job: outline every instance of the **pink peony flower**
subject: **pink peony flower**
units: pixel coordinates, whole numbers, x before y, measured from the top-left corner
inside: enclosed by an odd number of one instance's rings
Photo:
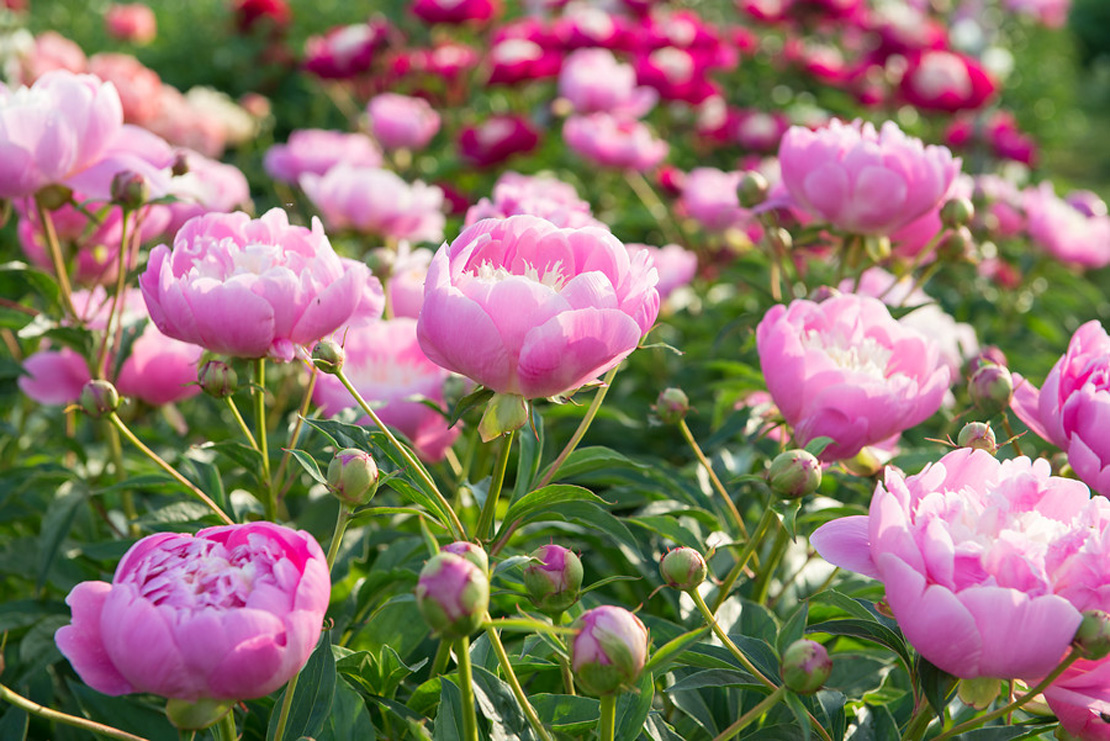
[[[995,92],[997,85],[980,64],[970,57],[942,49],[930,49],[909,56],[907,68],[901,80],[900,91],[907,102],[925,110],[951,113],[956,111],[980,108]]]
[[[361,264],[344,264],[334,252],[318,220],[309,228],[290,225],[286,213],[274,208],[255,221],[243,212],[204,215],[190,220],[176,234],[172,248],[163,244],[155,248],[139,281],[153,321],[165,335],[202,346],[214,352],[252,358],[270,356],[278,360],[291,361],[296,346],[312,344],[345,324],[356,310],[369,273]]]
[[[351,382],[384,422],[404,434],[424,460],[438,462],[461,432],[461,426],[449,427],[446,417],[421,402],[421,398],[444,405],[444,384],[451,374],[428,359],[417,342],[416,321],[413,317],[358,323],[345,333],[344,346],[346,354],[344,370]],[[325,415],[333,416],[344,409],[356,407],[354,398],[334,375],[319,375],[313,394],[313,400]],[[369,424],[369,417],[364,416],[357,424]]]
[[[371,99],[367,107],[372,135],[385,148],[389,150],[404,148],[414,150],[422,150],[440,129],[440,116],[425,99],[390,93],[382,93]]]
[[[244,174],[237,167],[206,157],[198,152],[184,150],[179,153],[189,171],[172,179],[168,192],[179,200],[164,206],[171,213],[171,220],[165,231],[172,237],[190,218],[212,212],[228,213],[247,206],[251,203],[249,184]]]
[[[323,79],[347,79],[369,70],[373,63],[377,52],[387,45],[390,28],[385,22],[367,22],[332,28],[324,36],[311,36],[306,40],[304,66],[307,71]]]
[[[750,212],[740,206],[737,190],[744,174],[737,171],[723,171],[709,167],[699,167],[689,172],[685,177],[678,206],[682,213],[697,222],[708,233],[724,233],[732,229],[740,229],[753,218]]]
[[[569,147],[585,159],[602,166],[643,172],[660,164],[669,152],[669,145],[664,141],[654,138],[647,126],[639,121],[619,119],[607,113],[594,113],[587,116],[571,116],[564,124],[563,137]]]
[[[627,47],[634,40],[637,30],[627,17],[609,12],[606,8],[587,3],[577,3],[566,7],[560,17],[555,21],[554,30],[556,36],[566,49],[592,48],[614,49]]]
[[[382,154],[373,141],[364,135],[323,129],[305,129],[292,132],[286,144],[276,144],[265,153],[263,165],[268,174],[275,179],[287,183],[297,183],[304,174],[310,173],[321,175],[340,163],[358,167],[374,168],[382,165]]]
[[[144,127],[159,114],[162,103],[161,93],[162,82],[157,72],[144,65],[134,55],[118,53],[100,53],[91,57],[88,62],[88,72],[106,82],[111,82],[118,92],[122,106],[124,121]]]
[[[140,45],[149,44],[157,37],[157,21],[153,10],[148,6],[141,3],[111,4],[105,12],[105,24],[108,35],[115,39]]]
[[[894,122],[887,120],[877,132],[872,124],[859,121],[847,125],[835,119],[817,132],[795,125],[783,137],[779,152],[783,183],[800,206],[844,231],[862,234],[889,234],[936,207],[947,195],[960,170],[961,160],[953,157],[947,147],[924,146],[920,140],[905,135]]]
[[[262,697],[278,689],[304,665],[318,641],[330,595],[330,577],[324,554],[312,535],[263,521],[249,524],[207,528],[195,534],[161,533],[142,538],[125,553],[110,583],[86,580],[75,587],[65,600],[73,610],[73,622],[55,633],[55,642],[86,683],[109,696],[142,691],[189,701],[201,699],[236,700]]]
[[[950,375],[934,342],[893,319],[885,306],[878,299],[847,294],[816,303],[803,299],[771,307],[757,327],[757,345],[762,371],[770,392],[785,419],[794,429],[796,442],[801,445],[824,435],[833,440],[820,456],[824,462],[854,457],[864,446],[875,444],[925,420],[937,411],[947,391]]]
[[[688,50],[672,46],[666,46],[639,56],[634,62],[638,83],[654,88],[662,99],[682,101],[695,105],[718,93],[717,87],[708,79],[706,66],[702,60]]]
[[[649,87],[637,87],[635,73],[631,65],[619,63],[612,53],[605,49],[591,48],[577,50],[566,57],[558,81],[559,94],[571,103],[575,112],[582,114],[597,112],[607,112],[615,115],[637,118],[647,113],[654,105],[659,95]]]
[[[562,228],[580,228],[586,226],[607,227],[592,216],[590,205],[580,198],[574,187],[570,184],[549,176],[529,176],[509,171],[500,176],[493,189],[492,200],[483,198],[466,212],[465,223],[468,226],[484,218],[502,218],[513,215],[531,215],[543,218]]]
[[[545,47],[529,39],[508,37],[494,43],[489,52],[488,59],[491,68],[488,79],[489,84],[513,84],[525,81],[544,79],[555,77],[559,74],[563,59],[561,50]]]
[[[1034,241],[1062,262],[1083,268],[1100,268],[1110,263],[1110,218],[1104,213],[1090,213],[1057,196],[1051,182],[1045,181],[1036,188],[1029,188],[1024,191],[1022,201],[1026,212],[1028,233]]]
[[[459,152],[463,159],[481,168],[489,167],[503,162],[514,154],[530,152],[538,145],[540,136],[538,132],[525,117],[511,115],[496,115],[488,118],[477,125],[464,128],[459,137]]]
[[[340,164],[321,176],[309,173],[301,177],[300,184],[305,193],[321,213],[329,229],[348,229],[377,234],[390,239],[437,242],[442,240],[445,221],[442,190],[419,181],[408,184],[392,171],[374,168],[366,168]]]
[[[1096,319],[1081,326],[1072,337],[1066,352],[1053,367],[1039,391],[1018,373],[1013,373],[1014,391],[1012,407],[1021,420],[1036,434],[1067,452],[1069,463],[1079,477],[1099,493],[1110,497],[1110,439],[1105,432],[1110,413],[1110,336]]]
[[[661,300],[665,300],[674,290],[689,283],[696,273],[698,265],[697,254],[677,244],[669,244],[662,247],[630,243],[625,245],[633,256],[638,252],[646,252],[658,272],[659,280],[657,287]]]
[[[573,391],[616,365],[634,349],[655,320],[659,307],[656,272],[645,254],[630,258],[626,249],[611,233],[597,228],[561,229],[542,219],[528,216],[513,216],[502,220],[488,219],[466,228],[452,244],[441,247],[432,260],[425,287],[425,297],[417,328],[421,347],[434,362],[501,393],[533,398],[553,396]]]
[[[1021,457],[1001,462],[985,451],[962,447],[908,478],[893,467],[887,469],[884,483],[877,485],[867,516],[841,518],[818,528],[810,540],[821,555],[834,564],[881,580],[886,588],[886,599],[907,640],[930,662],[955,676],[1035,679],[1049,673],[1066,654],[1080,622],[1086,588],[1098,588],[1105,577],[1083,573],[1101,555],[1110,527],[1110,502],[1095,496],[1079,481],[1051,476],[1049,462]]]
[[[408,317],[414,319],[418,318],[423,302],[425,281],[429,266],[434,253],[430,250],[422,248],[412,249],[406,242],[402,242],[395,253],[387,248],[381,248],[377,252],[386,253],[392,260],[388,280],[385,290],[389,298],[389,303],[394,317]]]
[[[270,31],[280,33],[289,26],[292,20],[292,12],[286,0],[233,0],[232,9],[235,19],[235,25],[239,32],[244,34],[252,32],[253,28],[268,26]]]
[[[84,52],[77,43],[50,29],[35,37],[33,46],[22,54],[19,63],[18,82],[29,86],[49,71],[66,70],[76,74],[85,73],[87,69],[87,59]]]
[[[496,0],[414,0],[412,7],[412,13],[425,22],[431,24],[437,23],[458,24],[474,21],[483,21],[488,20],[500,12],[500,3]]]

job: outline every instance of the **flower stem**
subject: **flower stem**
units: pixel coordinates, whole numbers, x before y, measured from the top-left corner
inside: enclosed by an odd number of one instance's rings
[[[684,419],[679,419],[678,424],[679,430],[706,472],[714,488],[726,505],[733,519],[737,532],[751,543],[750,539],[740,513],[719,478],[714,471],[710,462],[701,449]]]
[[[327,556],[327,564],[330,572],[335,562],[336,557],[351,516],[351,509],[344,504],[341,504],[339,510],[335,527]]]
[[[229,525],[234,524],[233,520],[207,495],[170,465],[156,453],[148,447],[129,429],[116,412],[111,412],[109,419],[116,428],[134,445],[157,465],[184,486],[207,506],[222,520]]]
[[[490,530],[494,520],[497,503],[502,489],[513,440],[515,436],[515,430],[511,430],[502,436],[501,448],[493,471],[490,488],[480,513],[475,533],[475,537],[480,540],[484,539]]]
[[[536,488],[542,488],[550,484],[558,470],[577,446],[585,435],[589,427],[596,415],[618,370],[619,365],[613,367],[605,376],[601,386],[596,393],[592,402],[579,426],[557,458],[548,468]]]
[[[238,735],[236,729],[234,714],[234,706],[217,722],[217,734],[219,741],[237,741]]]
[[[923,737],[926,731],[933,719],[934,715],[928,702],[923,698],[921,698],[902,736],[902,741],[920,741]]]
[[[785,687],[779,687],[755,706],[745,713],[731,725],[715,737],[713,741],[726,741],[734,736],[745,727],[764,713],[783,698],[785,691]]]
[[[777,689],[777,685],[761,673],[742,651],[735,644],[720,626],[701,595],[695,588],[687,591],[697,606],[707,624],[726,648],[741,664],[747,671],[761,683],[773,690]]]
[[[259,450],[258,444],[253,434],[247,425],[232,397],[228,395],[225,400],[235,419],[240,429],[244,434],[252,448]]]
[[[429,679],[442,675],[446,669],[450,656],[451,643],[447,640],[440,640],[439,645],[435,654],[430,672]]]
[[[751,556],[760,544],[772,522],[776,520],[777,516],[773,508],[769,504],[765,509],[753,535],[748,539],[736,562],[720,586],[714,605],[714,611],[718,610],[726,599],[732,587],[742,572]]]
[[[284,741],[285,731],[294,696],[300,673],[298,672],[289,681],[286,686],[282,701],[282,705],[279,714],[275,728],[274,741]]]
[[[627,183],[641,201],[649,213],[660,227],[668,241],[679,244],[685,244],[681,229],[674,220],[670,210],[661,200],[641,173],[634,170],[625,170],[624,175]]]
[[[121,222],[121,237],[118,258],[116,285],[97,358],[97,378],[106,378],[108,352],[113,329],[113,324],[117,317],[117,310],[122,300],[122,295],[125,289],[127,271],[128,239],[128,229],[131,213],[130,209],[123,208]],[[120,324],[122,328],[122,310],[120,310]]]
[[[471,663],[469,655],[470,642],[468,637],[464,636],[456,640],[456,655],[459,671],[459,681],[462,698],[462,705],[464,732],[463,737],[464,741],[478,741],[479,737],[478,732]]]
[[[277,514],[276,497],[271,474],[268,450],[266,409],[265,398],[265,358],[257,358],[254,364],[254,378],[255,386],[251,389],[255,404],[256,432],[257,446],[262,459],[262,478],[265,491],[264,508],[266,520],[276,521]]]
[[[106,737],[123,741],[147,741],[145,738],[99,723],[83,718],[66,714],[41,705],[15,692],[0,683],[0,699],[39,717],[89,731]]]
[[[422,465],[416,459],[409,448],[401,444],[369,405],[350,381],[343,370],[339,369],[335,375],[349,392],[361,408],[371,419],[387,438],[399,451],[414,472],[435,496],[448,518],[448,525],[453,537],[457,540],[467,540],[465,530],[450,504],[445,498]]]
[[[277,471],[274,477],[275,484],[277,488],[279,501],[283,498],[288,487],[284,482],[285,473],[292,455],[292,449],[296,448],[299,436],[312,401],[312,394],[320,371],[313,365],[307,384],[303,400],[287,447],[284,452]]]
[[[59,287],[64,308],[71,317],[78,317],[72,301],[72,291],[56,230],[50,213],[43,206],[36,196],[34,199],[37,212],[46,242],[47,248]]]
[[[486,633],[494,649],[506,678],[518,703],[536,734],[543,741],[553,741],[527,697],[513,669],[508,655],[501,641],[495,625],[486,625]],[[485,620],[489,620],[488,614]]]
[[[120,482],[124,481],[126,477],[123,460],[121,442],[119,432],[115,426],[108,424],[106,428],[109,449],[116,479]],[[133,493],[129,490],[124,490],[121,494],[121,504],[128,523],[128,528],[130,535],[138,537],[139,529],[136,523],[137,517],[137,512],[135,508]]]
[[[600,741],[613,741],[615,736],[616,704],[616,694],[609,694],[600,697],[600,715],[598,725],[598,734]]]

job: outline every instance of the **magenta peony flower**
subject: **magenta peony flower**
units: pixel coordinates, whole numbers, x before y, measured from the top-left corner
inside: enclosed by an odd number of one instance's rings
[[[437,23],[456,24],[465,23],[471,21],[483,21],[488,20],[500,12],[500,2],[496,0],[414,0],[412,7],[412,13],[425,22],[431,24]]]
[[[529,39],[508,37],[494,43],[489,52],[488,59],[491,67],[488,79],[489,84],[513,84],[525,81],[544,79],[555,77],[559,74],[563,59],[562,52],[557,49],[545,47]]]
[[[642,622],[632,612],[620,607],[605,605],[585,611],[574,624],[578,631],[571,646],[571,666],[577,681],[587,693],[597,696],[606,695],[627,689],[637,681],[646,661],[649,644],[648,632]]]
[[[384,20],[334,27],[322,36],[311,36],[306,40],[304,66],[306,70],[323,79],[348,79],[369,70],[378,52],[388,44],[391,28]]]
[[[878,132],[871,124],[858,121],[847,125],[835,119],[816,132],[799,126],[792,127],[783,138],[779,152],[783,183],[800,206],[844,231],[863,234],[889,234],[935,208],[947,195],[960,170],[961,160],[944,147],[924,146],[920,140],[906,136],[893,121],[886,121]]]
[[[590,48],[577,50],[566,57],[558,81],[559,94],[571,103],[575,112],[582,114],[605,112],[620,116],[637,118],[647,113],[657,101],[658,95],[653,89],[636,85],[635,72],[631,65],[619,63],[610,50],[598,48]]]
[[[540,135],[528,119],[520,116],[508,115],[496,115],[488,118],[477,125],[464,128],[459,137],[459,152],[462,158],[475,166],[483,168],[499,164],[515,154],[531,152],[539,144]]]
[[[143,538],[130,548],[118,565],[111,584],[99,581],[82,582],[72,590],[66,600],[73,610],[73,622],[55,633],[56,644],[88,685],[109,696],[142,691],[189,701],[201,699],[236,700],[260,697],[277,690],[303,666],[318,641],[330,595],[330,577],[324,554],[311,535],[266,522],[207,528],[195,534],[160,533]]]
[[[285,211],[274,208],[255,221],[243,212],[204,215],[188,221],[176,235],[172,249],[164,244],[155,248],[139,281],[153,321],[167,336],[200,345],[214,352],[253,359],[268,356],[285,361],[293,360],[295,346],[312,344],[342,326],[356,309],[369,276],[364,265],[344,262],[334,253],[319,221],[314,219],[312,229],[290,225]]]
[[[391,150],[403,148],[414,150],[422,150],[440,129],[440,116],[427,101],[421,98],[406,96],[393,93],[382,93],[371,99],[367,107],[372,135],[385,148]]]
[[[865,446],[875,444],[925,420],[938,409],[948,388],[950,373],[942,361],[936,344],[915,330],[896,322],[879,299],[843,294],[818,303],[802,299],[770,308],[757,328],[757,346],[763,373],[769,390],[784,419],[794,428],[795,439],[799,446],[824,435],[834,440],[820,456],[823,462],[851,458]]]
[[[665,46],[639,56],[634,62],[638,83],[654,88],[662,99],[683,101],[695,105],[700,104],[710,97],[719,93],[717,86],[709,80],[705,62],[689,50],[671,46]]]
[[[710,167],[698,167],[686,174],[682,187],[681,195],[678,205],[681,212],[698,223],[703,230],[710,233],[724,233],[733,229],[742,229],[753,220],[751,212],[741,207],[738,195],[738,190],[744,174],[738,171],[723,171]]]
[[[329,229],[350,229],[398,240],[439,242],[442,238],[446,217],[443,210],[443,190],[419,181],[408,184],[392,171],[339,164],[322,176],[309,173],[302,176],[300,183],[305,193],[321,213]]]
[[[634,170],[642,172],[657,166],[669,153],[669,145],[664,141],[654,138],[647,126],[641,122],[629,119],[620,119],[607,113],[600,112],[582,116],[572,116],[565,122],[563,132],[564,140],[571,149],[584,158],[603,167]]]
[[[450,426],[442,414],[422,403],[421,397],[442,406],[444,402],[444,385],[451,374],[427,358],[417,342],[416,321],[413,317],[359,323],[345,333],[344,348],[346,355],[344,371],[351,382],[384,423],[397,429],[408,438],[424,461],[439,461],[461,432],[461,425]],[[336,376],[322,374],[317,379],[312,398],[325,415],[333,416],[342,410],[357,406],[353,398]],[[369,424],[369,417],[363,417],[358,424]]]
[[[273,146],[266,152],[263,164],[268,174],[275,179],[287,183],[297,183],[302,175],[310,173],[321,175],[340,163],[361,167],[380,167],[383,161],[381,153],[372,140],[363,135],[323,129],[305,129],[292,132],[286,144]]]
[[[1066,654],[1093,590],[1103,587],[1104,577],[1091,567],[1102,557],[1103,543],[1110,532],[1110,501],[1092,496],[1086,486],[1074,480],[1051,476],[1049,462],[1021,457],[1001,462],[983,450],[963,448],[951,452],[916,475],[907,477],[894,468],[887,468],[884,483],[877,486],[867,516],[841,518],[818,528],[810,540],[822,556],[834,564],[882,580],[888,604],[909,642],[931,663],[958,677],[1037,678],[1050,672]]]
[[[1105,432],[1110,413],[1110,336],[1096,319],[1081,326],[1072,337],[1066,352],[1053,367],[1040,390],[1015,373],[1012,407],[1021,420],[1039,436],[1067,452],[1069,463],[1081,479],[1101,494],[1110,496],[1110,439]]]
[[[425,287],[425,298],[417,329],[421,347],[434,362],[501,393],[533,398],[553,396],[573,391],[616,365],[634,349],[655,320],[659,307],[656,272],[644,253],[631,258],[623,245],[609,232],[596,228],[560,229],[540,218],[514,215],[503,220],[487,219],[466,228],[452,244],[441,247],[432,260]]]
[[[924,110],[951,113],[956,111],[977,109],[983,106],[996,90],[996,84],[979,62],[965,55],[942,49],[931,49],[908,56],[907,68],[901,80],[900,93],[907,102]]]

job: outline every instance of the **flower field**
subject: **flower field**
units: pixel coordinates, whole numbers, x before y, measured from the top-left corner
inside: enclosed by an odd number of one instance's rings
[[[0,4],[0,411],[0,740],[182,740],[677,741],[1110,739],[1110,147],[1110,4],[1095,0],[393,0],[375,5],[267,0],[130,3],[8,0]]]

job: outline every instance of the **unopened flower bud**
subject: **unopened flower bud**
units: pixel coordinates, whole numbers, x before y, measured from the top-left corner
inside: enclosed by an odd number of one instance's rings
[[[415,592],[418,609],[434,633],[446,639],[455,639],[468,636],[478,629],[488,609],[490,587],[487,575],[476,565],[459,555],[442,551],[427,561],[420,574]]]
[[[834,287],[826,286],[820,286],[812,291],[808,298],[815,303],[821,303],[829,299],[842,295],[841,291]]]
[[[953,198],[944,203],[940,210],[940,217],[943,225],[948,228],[953,229],[966,225],[971,221],[975,214],[975,209],[972,201],[966,198]]]
[[[984,450],[993,455],[998,449],[996,437],[994,432],[989,423],[975,421],[965,424],[958,434],[957,442],[960,447],[967,447]]]
[[[960,680],[957,687],[957,693],[960,699],[965,705],[979,710],[983,710],[990,706],[1000,693],[1002,683],[997,678],[982,677]]]
[[[804,449],[792,449],[779,454],[774,458],[768,471],[768,481],[773,491],[781,497],[792,499],[803,497],[816,491],[822,481],[822,472],[820,463],[816,457]]]
[[[177,729],[185,731],[195,731],[207,728],[215,724],[231,711],[236,701],[231,700],[220,700],[209,698],[200,698],[194,701],[172,698],[167,701],[166,710],[167,717]]]
[[[347,506],[356,506],[368,503],[373,497],[378,486],[379,472],[375,461],[369,453],[355,448],[347,448],[336,453],[329,464],[326,477],[329,490]]]
[[[1008,367],[1008,361],[1003,351],[996,346],[989,345],[981,348],[978,354],[971,359],[968,364],[968,376],[972,375],[985,364],[993,364],[1005,367]]]
[[[972,375],[969,384],[969,392],[972,402],[978,407],[991,414],[1008,407],[1012,398],[1014,385],[1010,371],[1003,366],[992,364],[984,364]]]
[[[646,661],[649,641],[646,627],[632,612],[620,607],[607,605],[592,609],[582,614],[575,623],[577,631],[571,646],[571,665],[576,681],[586,693],[596,696],[608,695],[627,689],[637,681]]]
[[[967,227],[962,226],[953,230],[942,238],[937,248],[938,258],[943,261],[956,262],[961,262],[969,259],[974,242],[973,236]]]
[[[189,168],[187,156],[183,153],[178,153],[173,162],[171,171],[173,176],[178,177],[185,175],[189,172]]]
[[[702,554],[693,548],[683,546],[668,551],[660,561],[660,572],[663,579],[669,586],[683,591],[687,591],[697,588],[706,578],[708,571],[706,562]]]
[[[489,561],[488,554],[481,546],[471,542],[465,541],[456,541],[445,546],[440,550],[458,555],[464,558],[480,568],[483,572],[488,574],[489,570]]]
[[[776,252],[781,255],[785,254],[791,251],[793,247],[793,238],[790,232],[784,228],[780,227],[774,227],[767,230],[766,235],[769,242]]]
[[[1110,614],[1102,610],[1092,609],[1083,612],[1081,622],[1073,640],[1073,644],[1080,653],[1082,658],[1093,661],[1102,659],[1110,653]]]
[[[35,193],[36,200],[41,207],[48,211],[54,211],[71,202],[73,197],[73,191],[69,188],[60,184],[53,184],[44,187]]]
[[[111,201],[127,210],[136,210],[149,200],[150,194],[150,188],[146,178],[142,174],[128,170],[117,172],[111,181],[110,188]]]
[[[323,339],[317,343],[312,352],[312,359],[315,367],[325,374],[337,374],[343,367],[345,360],[345,351],[341,345],[333,340]]]
[[[737,191],[739,202],[743,208],[750,209],[760,205],[766,200],[770,187],[766,177],[757,171],[750,170],[743,173]]]
[[[530,561],[523,571],[523,581],[530,599],[539,610],[549,614],[559,614],[574,604],[578,599],[583,579],[583,567],[577,555],[569,549],[555,544],[550,544],[541,547],[532,552]]]
[[[79,397],[79,406],[91,417],[100,418],[108,415],[118,409],[120,402],[120,396],[114,385],[105,380],[95,379],[87,382],[84,386]]]
[[[812,694],[821,688],[830,676],[832,669],[832,661],[823,645],[809,639],[802,639],[794,642],[787,647],[782,656],[781,667],[781,675],[786,687],[794,692],[801,694]]]
[[[686,394],[679,388],[669,387],[660,392],[654,408],[659,419],[665,424],[676,424],[684,418],[689,410],[689,400]]]
[[[203,391],[212,397],[220,399],[228,397],[235,392],[238,386],[238,379],[235,370],[230,366],[222,361],[216,360],[209,360],[201,368],[198,374],[198,383]]]

